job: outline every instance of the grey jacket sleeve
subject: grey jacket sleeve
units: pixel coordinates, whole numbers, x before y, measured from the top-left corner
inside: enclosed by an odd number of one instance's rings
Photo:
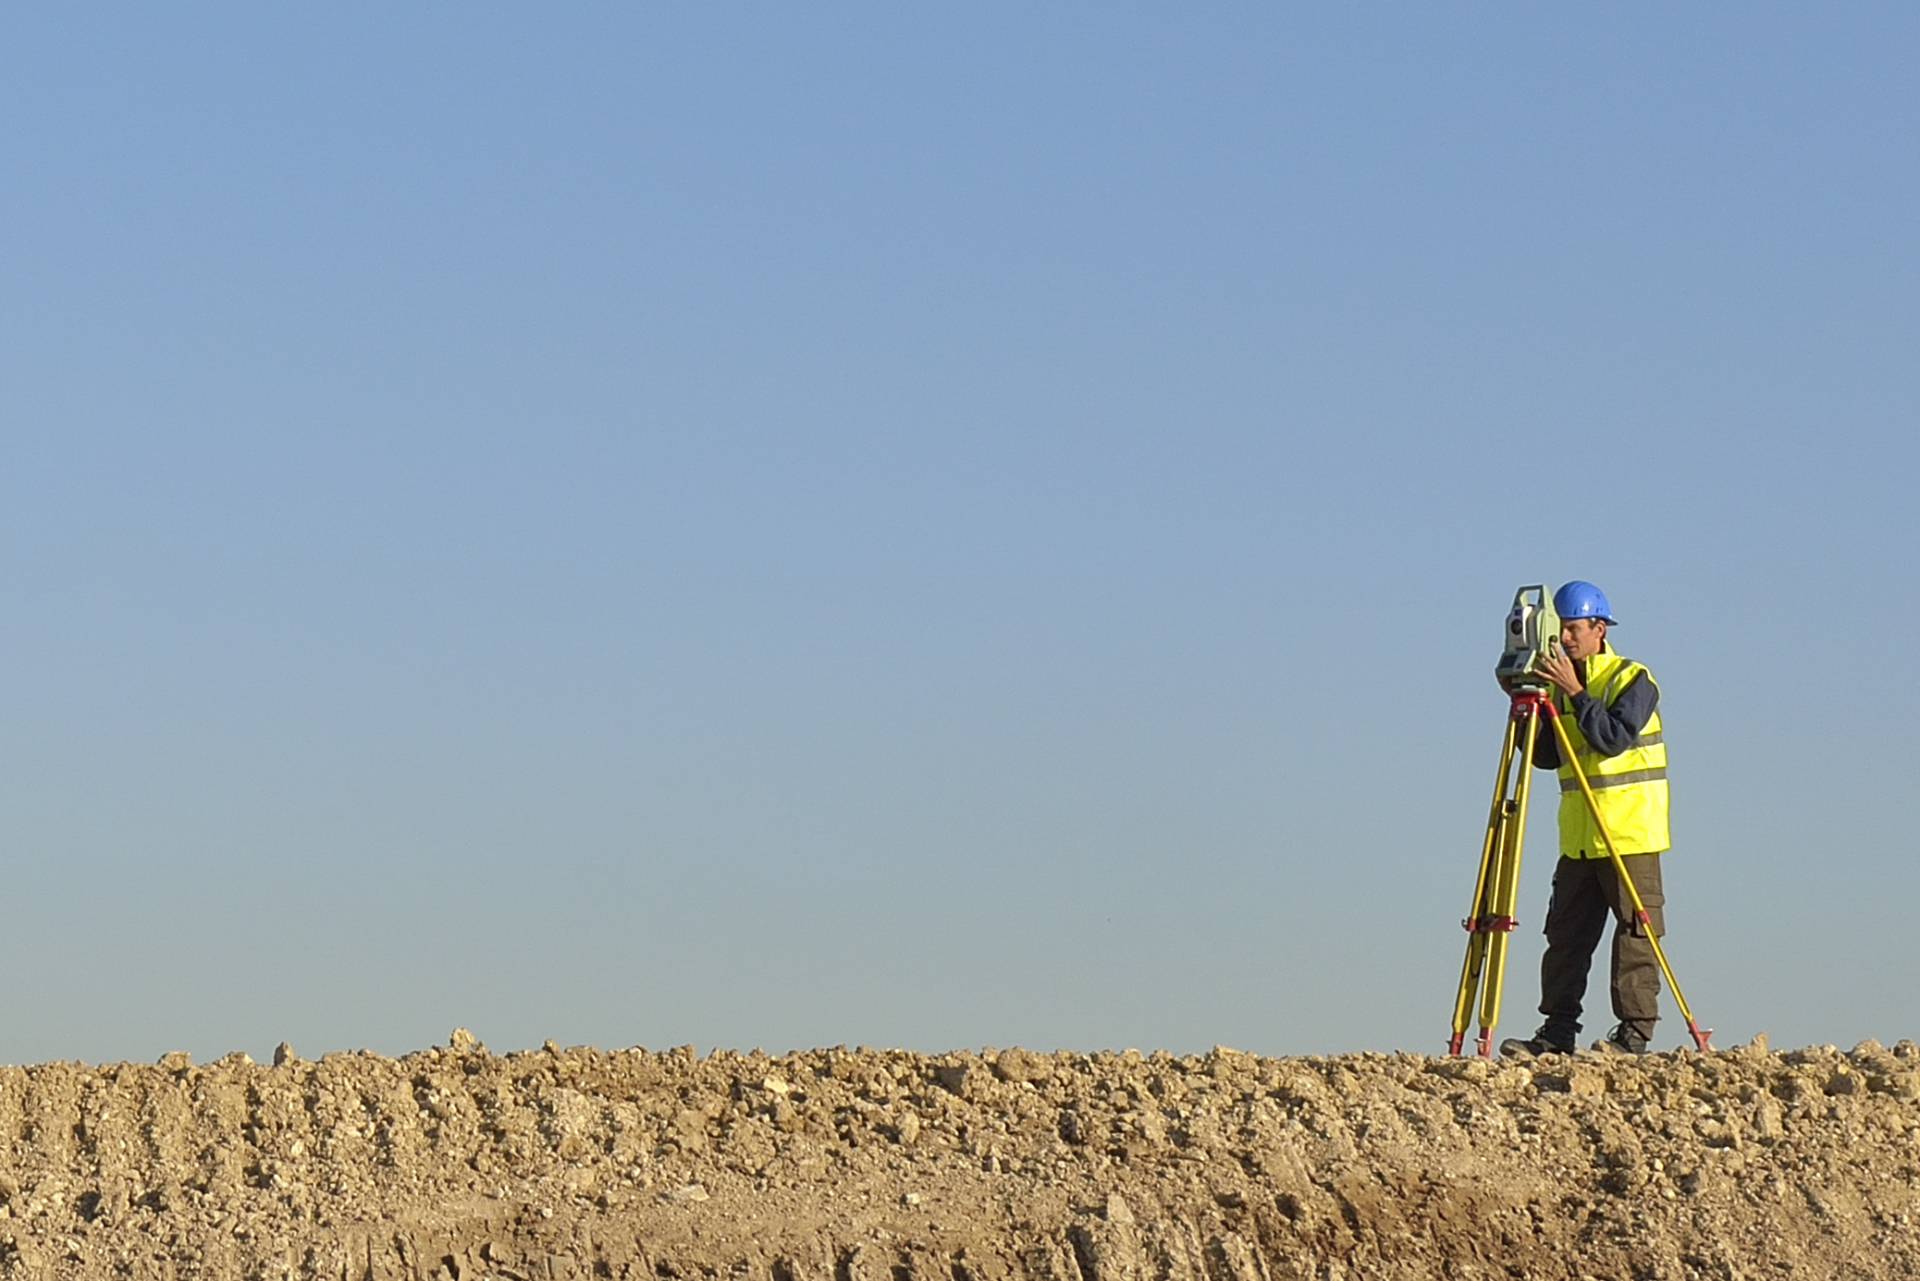
[[[1557,739],[1550,725],[1542,719],[1536,734],[1532,756],[1532,761],[1535,767],[1546,770],[1557,770],[1561,764],[1561,755],[1559,751]]]
[[[1601,757],[1611,757],[1627,750],[1649,721],[1658,703],[1659,689],[1648,673],[1641,671],[1609,706],[1583,691],[1573,696],[1570,705],[1571,714],[1586,740]],[[1550,727],[1543,725],[1536,739],[1533,761],[1535,767],[1557,770],[1562,762],[1558,743]]]

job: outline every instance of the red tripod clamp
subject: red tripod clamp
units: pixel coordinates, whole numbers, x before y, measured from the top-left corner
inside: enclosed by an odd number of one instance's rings
[[[1538,713],[1557,717],[1558,712],[1549,696],[1543,691],[1530,688],[1514,690],[1511,697],[1510,718],[1516,721],[1524,721],[1528,716]]]

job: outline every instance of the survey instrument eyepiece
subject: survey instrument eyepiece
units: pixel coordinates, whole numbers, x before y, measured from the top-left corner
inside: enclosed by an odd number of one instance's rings
[[[1505,622],[1503,651],[1496,665],[1496,676],[1502,687],[1512,692],[1524,689],[1545,689],[1550,683],[1541,672],[1541,664],[1546,657],[1560,652],[1560,618],[1545,585],[1532,585],[1519,588]]]

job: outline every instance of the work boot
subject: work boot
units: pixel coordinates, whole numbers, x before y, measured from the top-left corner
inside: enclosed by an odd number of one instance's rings
[[[1603,1053],[1622,1055],[1641,1055],[1646,1053],[1649,1038],[1632,1025],[1622,1021],[1607,1036],[1593,1043],[1592,1049]]]
[[[1544,1023],[1531,1038],[1508,1038],[1499,1045],[1500,1056],[1514,1058],[1533,1057],[1548,1054],[1572,1054],[1576,1048],[1575,1034]]]

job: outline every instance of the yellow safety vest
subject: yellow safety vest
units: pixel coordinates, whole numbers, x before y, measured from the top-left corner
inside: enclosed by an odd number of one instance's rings
[[[1568,706],[1568,696],[1557,688],[1552,695],[1576,751],[1576,758],[1594,792],[1601,818],[1620,855],[1661,852],[1670,848],[1667,757],[1658,707],[1628,749],[1615,756],[1601,758],[1587,742]],[[1607,849],[1569,763],[1563,760],[1558,773],[1561,795],[1558,817],[1562,856],[1574,858],[1606,858]],[[1622,657],[1606,644],[1601,652],[1586,660],[1586,692],[1610,707],[1636,676],[1652,681],[1652,675],[1644,665]]]

